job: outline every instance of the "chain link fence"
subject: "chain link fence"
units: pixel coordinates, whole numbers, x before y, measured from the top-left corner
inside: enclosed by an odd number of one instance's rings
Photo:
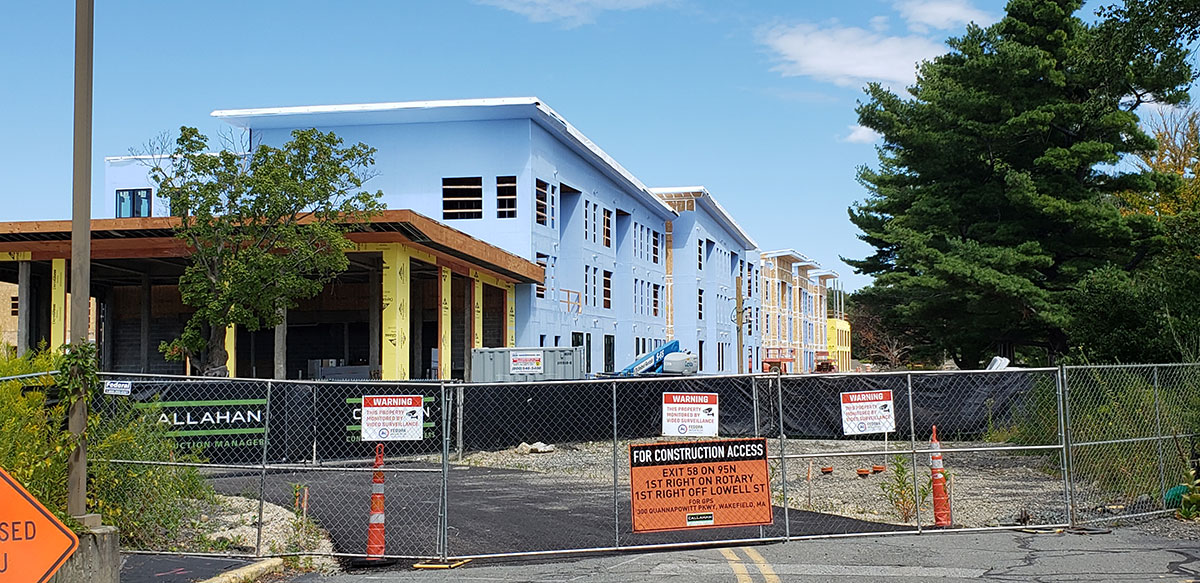
[[[123,532],[123,543],[132,551],[235,555],[366,558],[370,523],[384,523],[384,557],[414,559],[445,559],[658,548],[705,544],[930,531],[936,529],[1061,528],[1172,512],[1171,492],[1194,462],[1200,430],[1200,365],[1163,365],[911,373],[705,376],[488,384],[428,381],[305,382],[103,374],[105,393],[93,405],[97,431],[124,436],[94,454],[91,479],[122,493],[119,512],[133,513],[154,527]],[[419,440],[363,442],[362,403],[369,396],[409,396],[421,403]],[[679,443],[730,448],[766,446],[761,459],[642,468],[636,460]],[[934,512],[939,493],[930,471],[934,425],[945,465],[947,515]],[[654,528],[654,506],[688,510],[696,528]],[[862,394],[892,422],[870,427],[846,412]],[[719,493],[766,493],[767,505],[723,504]],[[679,419],[667,419],[668,400],[705,404]],[[376,471],[384,475],[382,512],[371,513]],[[712,421],[706,437],[691,436]]]

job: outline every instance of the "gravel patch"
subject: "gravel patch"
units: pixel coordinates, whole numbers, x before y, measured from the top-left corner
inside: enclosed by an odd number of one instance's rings
[[[216,495],[214,504],[210,505],[208,513],[201,515],[198,529],[206,544],[217,549],[235,550],[241,553],[254,553],[258,532],[258,500],[237,496]],[[311,553],[316,555],[330,555],[333,551],[333,546],[326,533],[310,520],[304,520],[288,509],[268,502],[263,502],[262,554]],[[338,567],[337,560],[328,556],[315,556],[297,559],[300,567],[322,571],[335,571]]]
[[[915,517],[906,520],[886,495],[887,489],[896,490],[897,475],[894,455],[834,456],[824,454],[881,451],[884,443],[873,441],[788,439],[785,453],[811,457],[770,460],[774,504],[785,505],[782,477],[787,469],[786,505],[794,509],[809,510],[874,522],[916,525]],[[944,454],[944,461],[951,490],[953,521],[955,527],[978,527],[1023,524],[1065,523],[1063,481],[1055,474],[1060,460],[1057,452],[1032,451],[1025,453],[1003,452],[968,452]],[[556,443],[554,452],[521,454],[515,449],[467,452],[461,461],[452,453],[451,464],[521,470],[611,484],[614,461],[612,441]],[[628,489],[628,444],[667,441],[653,438],[618,442],[617,470],[620,489]],[[917,455],[916,481],[920,489],[929,487],[928,455]],[[920,505],[921,523],[932,523],[932,495]],[[942,442],[942,448],[989,447],[998,444],[974,442]],[[859,479],[856,470],[879,464],[887,467],[884,471]],[[778,439],[768,439],[768,450],[774,454],[782,450]],[[439,455],[418,458],[429,463],[440,463]],[[901,480],[908,486],[913,480],[911,469]],[[822,466],[834,466],[832,474],[820,474]],[[905,455],[906,460],[911,467],[912,455]]]

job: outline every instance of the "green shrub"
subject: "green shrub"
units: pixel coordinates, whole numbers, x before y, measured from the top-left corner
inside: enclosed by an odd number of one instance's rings
[[[88,511],[100,513],[105,523],[119,527],[123,544],[144,549],[171,542],[199,501],[212,500],[212,491],[195,468],[109,463],[104,459],[198,461],[195,455],[180,451],[174,441],[146,413],[131,409],[102,416],[93,412],[88,419],[89,466]],[[48,405],[48,393],[57,398],[66,375],[48,376],[0,381],[0,465],[56,515],[73,524],[66,514],[68,458],[76,441],[67,429],[65,404]],[[18,359],[7,350],[0,350],[0,378],[63,369],[67,359],[43,348]],[[93,349],[78,353],[90,359]],[[47,390],[30,390],[36,385],[47,386]],[[94,375],[90,370],[83,370],[83,377]]]
[[[66,518],[67,484],[67,461],[75,442],[65,427],[65,408],[60,405],[48,407],[45,390],[31,390],[37,386],[48,386],[54,384],[54,377],[48,376],[0,381],[0,468],[4,469],[49,509],[62,518]],[[26,358],[14,358],[6,348],[0,356],[0,378],[50,371],[55,369],[56,361],[54,354],[44,350],[32,353]],[[23,392],[22,387],[31,387]]]

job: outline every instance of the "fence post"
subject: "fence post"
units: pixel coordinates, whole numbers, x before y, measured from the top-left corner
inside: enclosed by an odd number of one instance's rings
[[[262,451],[261,455],[259,501],[257,513],[258,517],[256,531],[256,557],[262,557],[262,533],[264,513],[265,486],[268,452],[268,445],[270,434],[272,381],[267,380],[267,389]]]
[[[757,383],[757,376],[751,376],[752,382],[752,395],[753,411],[754,433],[755,438],[760,436],[759,405],[759,399]]]
[[[786,436],[783,413],[782,378],[781,371],[776,371],[776,384],[778,405],[780,453],[780,462],[781,478],[783,494],[783,506],[785,529],[785,541],[790,539],[790,505],[787,486],[788,482],[786,471]]]
[[[438,542],[440,559],[443,563],[447,562],[448,556],[448,489],[450,434],[449,430],[450,404],[447,400],[448,396],[444,380],[440,385],[441,410],[442,450],[441,492]]]
[[[1071,515],[1072,500],[1071,483],[1068,471],[1068,450],[1066,434],[1066,423],[1065,408],[1066,404],[1064,392],[1065,369],[1060,365],[1055,374],[1057,401],[1058,434],[1060,449],[1060,471],[1062,475],[1064,494],[1064,511],[1070,523],[1069,515]]]
[[[917,477],[918,469],[916,454],[915,429],[915,420],[913,404],[912,373],[906,373],[907,395],[910,425],[910,455],[914,490],[913,491],[915,512],[915,516],[918,534],[922,533],[921,514],[920,510],[921,500]]]
[[[1160,492],[1163,504],[1163,510],[1167,509],[1165,473],[1165,460],[1163,448],[1163,441],[1164,437],[1163,432],[1161,414],[1160,382],[1159,375],[1159,368],[1156,364],[1152,369],[1153,373],[1153,385],[1155,401],[1156,423],[1156,440],[1158,459],[1158,463],[1160,486]]]
[[[618,461],[618,452],[619,446],[618,441],[617,412],[617,381],[613,380],[611,384],[613,447],[613,463],[612,467],[613,473],[613,501],[614,523],[614,546],[620,548],[620,531],[619,508],[618,502],[619,498]]]
[[[463,409],[464,397],[464,387],[460,384],[457,388],[455,401],[457,444],[457,457],[459,462],[462,461],[464,453]]]
[[[1074,492],[1074,475],[1072,443],[1073,439],[1070,411],[1070,392],[1069,379],[1065,365],[1060,365],[1061,383],[1062,390],[1063,440],[1066,457],[1066,478],[1071,488],[1068,500],[1068,523],[1073,528],[1077,524],[1076,511],[1076,504]]]

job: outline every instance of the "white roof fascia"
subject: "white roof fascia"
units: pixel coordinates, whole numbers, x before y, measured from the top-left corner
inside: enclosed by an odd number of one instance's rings
[[[252,119],[271,118],[296,115],[310,115],[440,109],[448,110],[461,107],[533,107],[540,115],[515,116],[529,118],[551,133],[557,135],[578,153],[591,161],[614,181],[637,194],[650,209],[666,221],[679,215],[671,207],[650,192],[644,184],[551,108],[536,97],[498,98],[422,101],[284,107],[214,110],[211,115],[237,127],[250,128]]]
[[[395,102],[356,104],[346,104],[257,108],[214,110],[210,115],[238,127],[248,128],[241,118],[255,118],[296,115],[335,113],[356,113],[472,106],[477,107],[523,105],[536,105],[540,101],[535,97],[515,97],[513,98],[497,98]]]

